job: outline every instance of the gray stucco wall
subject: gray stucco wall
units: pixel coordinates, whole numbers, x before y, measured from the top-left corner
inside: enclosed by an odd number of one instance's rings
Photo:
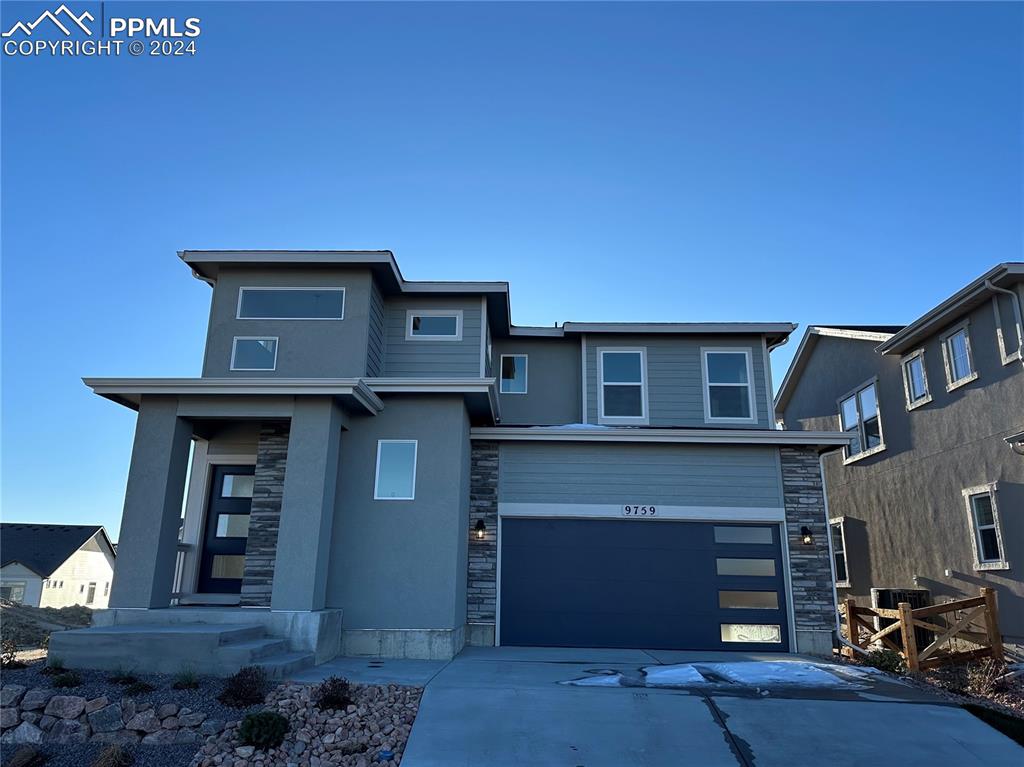
[[[388,377],[480,377],[481,362],[482,303],[480,297],[435,296],[426,298],[395,297],[386,300],[386,342],[383,376]],[[407,312],[415,309],[448,310],[461,310],[463,314],[462,341],[448,341],[406,340]]]
[[[369,271],[354,269],[267,269],[223,268],[213,292],[203,372],[203,377],[354,377],[366,375],[371,276]],[[345,287],[344,320],[236,320],[240,287],[285,287]],[[235,336],[268,336],[279,338],[276,371],[230,371],[232,343]]]
[[[460,629],[466,621],[466,546],[469,510],[469,422],[461,396],[385,396],[385,410],[376,417],[352,418],[341,440],[341,461],[328,575],[327,606],[344,609],[344,629]],[[373,501],[377,439],[418,439],[415,501]]]
[[[502,442],[500,448],[499,500],[504,503],[590,503],[613,504],[641,503],[666,505],[777,508],[783,506],[778,451],[770,447],[644,444],[608,444],[553,442]]]
[[[840,599],[851,596],[869,605],[871,588],[915,588],[929,589],[935,601],[976,596],[981,586],[997,588],[1003,634],[1024,641],[1024,580],[1021,575],[1024,545],[1024,458],[1013,453],[1003,438],[1024,429],[1024,370],[1019,363],[1001,364],[991,303],[986,303],[970,313],[970,338],[979,379],[947,393],[941,346],[938,334],[922,345],[932,402],[907,412],[899,357],[876,355],[872,344],[821,337],[784,416],[788,428],[837,428],[836,398],[877,373],[879,377],[879,403],[886,450],[844,466],[838,452],[825,457],[826,479],[830,517],[844,517],[851,587],[838,590]],[[972,530],[961,490],[998,481],[997,501],[1009,570],[983,571],[974,569]]]
[[[581,352],[578,338],[527,338],[513,337],[496,341],[493,346],[493,367],[496,376],[500,374],[500,359],[503,354],[528,354],[527,370],[527,394],[499,394],[502,425],[551,425],[581,422]]]
[[[599,348],[624,347],[646,347],[648,392],[651,426],[687,426],[707,428],[768,428],[772,420],[764,360],[762,337],[649,335],[645,336],[586,334],[587,423],[599,423],[597,354]],[[705,423],[701,347],[750,349],[752,357],[757,423],[743,424]]]

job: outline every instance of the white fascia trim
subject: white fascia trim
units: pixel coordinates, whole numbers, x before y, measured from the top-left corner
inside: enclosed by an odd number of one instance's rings
[[[575,504],[498,502],[498,516],[509,517],[557,518],[575,519],[580,518],[624,519],[636,524],[648,522],[683,520],[773,522],[785,522],[785,509],[780,507],[677,506],[656,504],[657,514],[653,517],[623,517],[623,504]]]
[[[563,325],[563,332],[588,333],[616,333],[639,334],[656,333],[679,334],[744,334],[748,335],[767,334],[788,334],[794,331],[797,326],[791,323],[613,323],[593,323],[567,322]]]
[[[585,429],[546,427],[478,427],[470,429],[471,438],[481,440],[536,441],[671,443],[698,443],[822,446],[845,446],[851,441],[851,437],[840,432],[796,431],[765,429],[677,429],[665,428],[609,427]]]
[[[855,340],[859,340],[883,342],[892,337],[893,333],[835,328],[824,326],[814,326],[809,331],[817,335],[850,339]]]
[[[515,326],[510,328],[509,333],[510,336],[534,337],[564,337],[564,330],[559,327],[539,327]]]
[[[493,376],[483,378],[368,378],[362,379],[371,391],[378,393],[485,393],[494,388],[496,380]]]

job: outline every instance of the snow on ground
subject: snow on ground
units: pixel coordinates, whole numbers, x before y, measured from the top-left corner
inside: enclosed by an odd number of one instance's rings
[[[678,665],[650,666],[644,668],[646,685],[654,687],[669,686],[704,685],[709,683],[694,666],[687,664],[676,664]]]
[[[769,661],[745,661],[743,662],[713,663],[701,664],[702,668],[730,682],[755,687],[763,687],[775,685],[784,685],[806,687],[847,687],[850,683],[823,668],[811,663],[792,661],[773,662]]]
[[[617,673],[601,674],[563,682],[559,683],[574,686],[614,687],[621,686],[622,679],[622,675]]]

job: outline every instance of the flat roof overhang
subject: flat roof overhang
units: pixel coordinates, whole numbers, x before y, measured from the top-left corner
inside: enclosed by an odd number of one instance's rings
[[[792,323],[724,322],[683,322],[679,323],[617,322],[565,322],[560,328],[517,326],[511,328],[509,335],[519,337],[563,337],[569,335],[596,334],[664,334],[689,335],[764,335],[769,345],[773,346],[783,343],[798,326]]]
[[[579,424],[570,426],[508,427],[479,427],[471,429],[471,438],[482,440],[515,441],[610,442],[640,443],[729,444],[815,447],[821,452],[837,449],[850,443],[852,436],[839,432],[758,429],[707,429],[632,427],[612,427]]]
[[[500,412],[496,389],[496,378],[370,378],[362,379],[375,394],[406,394],[421,393],[444,394],[462,394],[471,417],[488,419],[494,422],[500,422]]]

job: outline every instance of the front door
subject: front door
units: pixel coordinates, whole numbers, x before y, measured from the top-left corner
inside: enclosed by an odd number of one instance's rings
[[[201,593],[240,593],[242,580],[254,482],[254,466],[214,466],[212,473],[197,591]]]

